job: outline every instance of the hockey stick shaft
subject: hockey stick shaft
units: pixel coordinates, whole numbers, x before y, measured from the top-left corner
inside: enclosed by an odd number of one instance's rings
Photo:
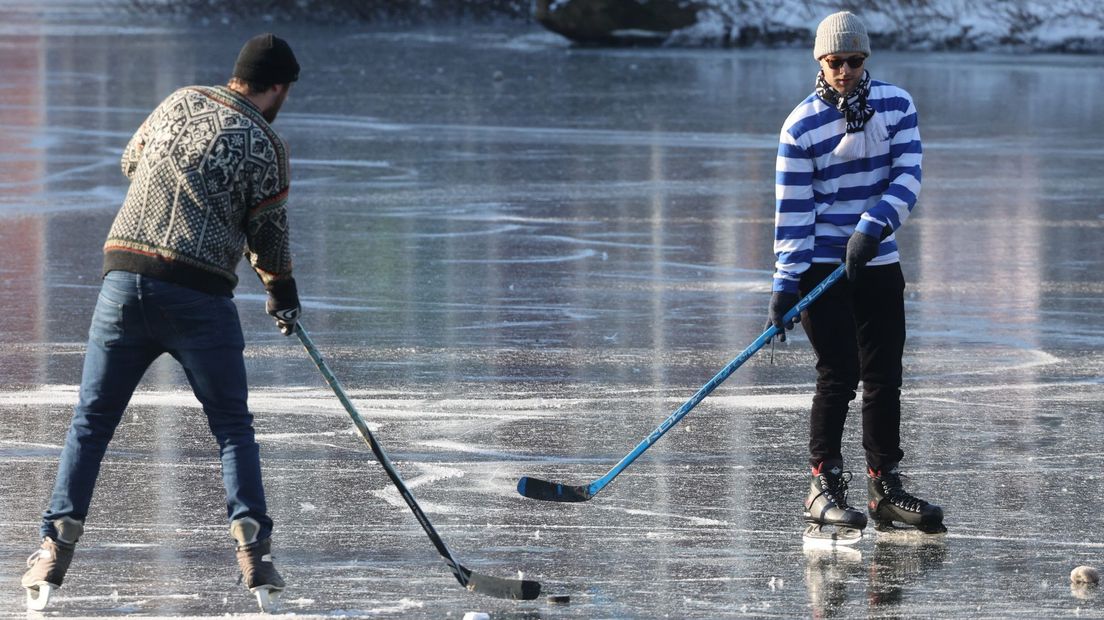
[[[529,497],[554,501],[585,501],[597,494],[651,446],[655,443],[737,369],[781,331],[772,324],[739,355],[730,362],[681,406],[668,417],[629,453],[603,476],[584,487],[571,487],[523,477],[518,486],[519,492]],[[826,290],[842,277],[846,266],[842,264],[837,268],[784,315],[783,324],[791,322]]]
[[[295,324],[294,331],[309,355],[349,415],[361,436],[368,445],[394,485],[409,507],[438,552],[442,556],[460,584],[467,589],[500,598],[521,599],[532,599],[539,595],[540,584],[532,581],[510,580],[476,574],[461,565],[452,554],[415,499],[383,448],[368,427],[338,380],[324,360],[300,321]]]
[[[699,403],[774,337],[780,332],[778,327],[771,325],[739,355],[730,362],[662,423],[604,476],[591,485],[591,495],[595,494],[610,482],[690,412]],[[788,324],[844,274],[845,265],[842,264],[784,315],[783,323]]]

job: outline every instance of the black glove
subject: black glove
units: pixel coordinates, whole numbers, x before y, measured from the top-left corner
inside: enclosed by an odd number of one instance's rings
[[[266,312],[275,318],[278,327],[285,336],[291,334],[294,330],[296,322],[300,315],[300,307],[295,280],[290,278],[270,282],[267,288],[268,298],[266,304]]]
[[[779,329],[778,333],[780,341],[785,342],[786,338],[785,330],[793,329],[795,323],[800,321],[800,314],[796,315],[791,321],[783,325],[783,319],[786,313],[794,307],[799,301],[799,294],[788,292],[776,291],[772,293],[769,305],[768,316],[768,320],[765,329],[775,326]]]
[[[872,236],[856,230],[850,237],[846,247],[845,264],[845,269],[848,280],[853,283],[858,279],[860,270],[872,259],[877,256],[880,240]]]

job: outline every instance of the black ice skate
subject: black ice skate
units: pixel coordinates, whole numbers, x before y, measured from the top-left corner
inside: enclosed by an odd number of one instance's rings
[[[807,524],[802,538],[809,544],[847,545],[856,543],[862,537],[862,529],[867,525],[867,518],[862,512],[847,503],[846,492],[852,476],[850,472],[843,472],[838,465],[826,470],[822,466],[813,471],[809,494],[804,503],[804,518]]]
[[[22,576],[21,584],[26,590],[26,605],[29,610],[42,611],[48,605],[52,591],[60,588],[73,557],[75,545],[83,531],[83,523],[69,517],[63,517],[52,522],[58,534],[56,539],[44,538],[39,549],[28,558],[27,563],[29,570]]]
[[[887,470],[879,472],[872,469],[868,471],[868,506],[870,516],[878,532],[889,532],[915,529],[926,534],[940,534],[947,531],[943,523],[943,511],[940,507],[913,496],[904,490],[898,468],[895,466]],[[895,523],[903,523],[906,527],[899,527]]]
[[[271,537],[261,540],[257,539],[260,528],[258,521],[249,517],[245,517],[231,522],[230,533],[238,541],[237,558],[245,585],[256,597],[261,611],[268,613],[277,609],[279,595],[285,587],[285,583],[275,567],[271,553]]]

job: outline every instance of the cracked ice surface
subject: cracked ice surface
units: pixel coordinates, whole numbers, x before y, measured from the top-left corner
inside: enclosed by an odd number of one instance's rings
[[[1067,575],[1075,565],[1104,565],[1099,518],[1104,330],[1101,320],[1104,128],[1102,60],[1090,57],[878,53],[870,70],[911,90],[918,103],[925,146],[925,185],[915,214],[898,235],[909,285],[904,436],[910,489],[945,506],[950,532],[942,542],[866,537],[853,552],[805,553],[799,542],[813,360],[804,336],[751,360],[603,492],[585,504],[557,505],[522,499],[513,489],[522,474],[581,484],[600,476],[761,332],[771,267],[774,142],[782,119],[811,88],[814,63],[798,50],[582,50],[533,29],[379,32],[287,27],[305,73],[275,125],[291,143],[293,248],[308,330],[447,543],[465,566],[488,575],[540,579],[547,593],[572,595],[568,606],[487,599],[460,589],[301,348],[272,329],[259,289],[245,273],[238,293],[278,560],[289,582],[284,609],[298,615],[439,618],[486,610],[496,618],[814,617],[1039,617],[1104,615],[1104,601],[1093,590],[1071,591]],[[128,136],[163,95],[190,82],[220,83],[249,28],[226,28],[217,38],[172,28],[156,35],[122,26],[114,32],[0,35],[0,248],[0,353],[0,486],[1,616],[23,616],[18,578],[34,540],[79,382],[83,341],[97,289],[100,245],[125,186],[116,164]],[[52,608],[61,615],[216,616],[251,613],[256,607],[239,585],[224,516],[216,448],[179,369],[164,359],[151,368],[111,446],[76,560]],[[853,418],[844,450],[861,482],[861,448]],[[865,485],[855,484],[851,500],[863,505]]]

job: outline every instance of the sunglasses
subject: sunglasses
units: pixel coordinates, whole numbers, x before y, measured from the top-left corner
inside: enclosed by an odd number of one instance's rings
[[[836,70],[840,69],[845,63],[851,68],[854,69],[860,68],[865,62],[865,56],[854,56],[847,58],[843,58],[825,59],[825,61],[831,69]]]

